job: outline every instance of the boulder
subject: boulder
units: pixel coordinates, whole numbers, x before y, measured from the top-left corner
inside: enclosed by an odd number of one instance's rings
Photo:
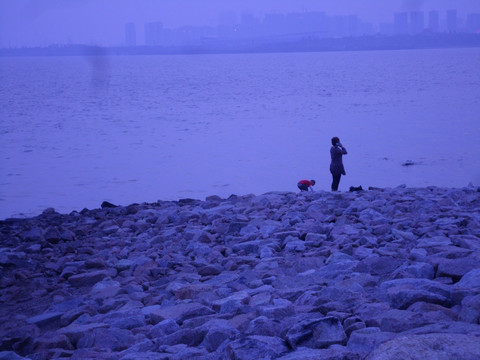
[[[465,360],[476,360],[480,358],[480,342],[477,337],[463,334],[426,334],[422,335],[412,335],[399,337],[379,345],[365,360],[395,360],[399,359],[406,360],[429,359],[456,360],[460,359]]]
[[[351,333],[347,345],[347,349],[353,352],[360,354],[366,355],[370,353],[381,344],[390,340],[398,336],[394,333],[381,331],[381,329],[377,327],[371,327],[367,328],[356,330]]]
[[[280,327],[279,322],[272,320],[265,316],[259,316],[251,321],[245,331],[245,334],[250,335],[274,336],[280,336]]]
[[[277,337],[262,336],[252,335],[254,336],[249,336],[230,342],[226,347],[226,355],[227,359],[234,360],[268,359],[273,359],[288,351],[288,349],[281,338]]]
[[[98,328],[84,334],[78,341],[76,345],[77,348],[91,348],[108,350],[113,351],[121,351],[133,345],[135,340],[131,332],[127,330],[114,328],[107,329],[105,328]]]
[[[272,305],[260,306],[258,308],[258,313],[261,315],[274,320],[280,320],[286,317],[291,316],[295,314],[295,310],[293,305],[290,301],[283,299],[274,299],[273,303]]]
[[[480,268],[476,268],[471,270],[464,274],[460,280],[454,285],[457,287],[469,288],[480,289]]]
[[[100,270],[96,271],[92,271],[79,274],[70,276],[68,279],[68,281],[72,286],[76,287],[80,287],[91,286],[107,277],[108,275],[107,271],[103,270]]]
[[[276,359],[279,360],[360,360],[361,358],[356,354],[351,352],[346,349],[338,348],[333,347],[329,349],[316,349],[300,347],[289,353]]]
[[[347,338],[343,328],[339,320],[334,317],[325,317],[320,319],[306,320],[302,321],[297,324],[292,326],[288,331],[285,337],[287,344],[293,349],[302,346],[314,348],[326,348],[333,344],[338,344],[345,345]]]
[[[204,338],[204,342],[205,348],[208,352],[213,352],[217,350],[221,344],[228,340],[232,339],[239,334],[239,331],[230,326],[226,325],[221,326],[217,325],[210,328]]]
[[[175,321],[181,323],[187,319],[194,318],[200,316],[210,315],[216,313],[211,309],[201,304],[191,302],[193,303],[186,303],[175,305],[165,306],[158,309],[150,312],[150,316],[153,321],[157,323],[161,321],[170,319]]]

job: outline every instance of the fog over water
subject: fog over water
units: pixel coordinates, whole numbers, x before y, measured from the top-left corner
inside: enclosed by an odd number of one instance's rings
[[[0,218],[21,214],[34,215],[49,207],[65,212],[97,207],[105,200],[124,205],[136,202],[153,202],[159,199],[200,198],[214,194],[227,197],[231,194],[259,194],[270,191],[297,191],[296,182],[302,178],[317,179],[317,190],[329,190],[331,177],[328,171],[330,138],[338,135],[350,153],[344,159],[347,175],[341,179],[340,190],[345,191],[351,186],[438,186],[461,187],[470,184],[480,185],[480,66],[480,49],[460,49],[263,54],[84,57],[44,57],[0,58]],[[401,166],[410,159],[414,166]]]
[[[155,21],[160,21],[168,28],[186,25],[205,26],[216,26],[229,13],[238,18],[242,12],[248,11],[258,18],[270,13],[284,14],[290,12],[322,11],[330,15],[356,15],[363,21],[372,23],[376,29],[381,22],[393,22],[393,13],[400,11],[424,11],[437,10],[443,14],[450,9],[456,9],[460,19],[465,19],[468,13],[480,13],[478,0],[336,0],[204,0],[114,0],[1,0],[0,5],[0,46],[43,46],[60,43],[81,43],[101,45],[123,45],[125,23],[132,22],[137,26],[139,38],[143,38],[144,23]]]

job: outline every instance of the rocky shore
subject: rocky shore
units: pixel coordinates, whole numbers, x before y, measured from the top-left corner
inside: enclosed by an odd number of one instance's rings
[[[38,218],[0,220],[0,359],[109,359],[113,360],[200,359],[212,360],[280,359],[284,360],[321,359],[347,360],[414,359],[455,359],[478,360],[480,355],[480,193],[474,186],[459,189],[398,187],[346,193],[269,193],[262,195],[232,196],[227,199],[211,196],[204,201],[189,199],[87,210],[64,215],[47,208]]]

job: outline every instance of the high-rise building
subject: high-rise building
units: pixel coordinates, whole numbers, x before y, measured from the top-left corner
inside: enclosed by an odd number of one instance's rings
[[[415,12],[410,12],[410,33],[414,34],[418,34],[423,32],[424,30],[424,12],[420,11],[413,11]]]
[[[431,32],[435,33],[439,31],[439,15],[438,11],[430,11],[429,14],[429,19],[428,28]]]
[[[136,28],[134,23],[132,22],[125,24],[125,45],[128,46],[136,46]]]
[[[145,44],[148,46],[157,46],[162,44],[162,40],[163,24],[160,22],[151,22],[153,23],[149,23],[145,24]]]
[[[447,32],[453,33],[457,31],[457,11],[455,10],[449,10],[447,11],[447,15],[446,22]]]
[[[394,14],[394,33],[397,34],[408,34],[408,13],[406,12],[399,12]]]
[[[357,36],[359,31],[358,30],[359,26],[358,22],[359,23],[358,19],[356,15],[351,15],[349,16],[348,17],[348,36]]]
[[[480,33],[480,13],[472,13],[467,16],[467,31],[470,32],[476,33]]]

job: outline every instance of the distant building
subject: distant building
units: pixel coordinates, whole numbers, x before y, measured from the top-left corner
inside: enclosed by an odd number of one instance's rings
[[[348,35],[349,27],[349,18],[346,16],[334,16],[331,18],[330,29],[330,34],[334,37],[345,37]]]
[[[430,11],[429,14],[429,18],[428,27],[429,31],[435,33],[439,32],[440,27],[439,16],[439,12],[437,11]]]
[[[358,17],[355,15],[352,15],[348,16],[348,36],[357,36],[359,32],[359,24]]]
[[[251,38],[259,34],[260,28],[260,20],[255,17],[254,16],[251,12],[243,12],[241,15],[241,19],[239,28],[240,30],[241,37]]]
[[[458,23],[457,15],[457,11],[455,10],[449,10],[447,11],[446,24],[447,32],[452,33],[456,32],[457,30],[457,21]]]
[[[410,33],[413,34],[419,34],[423,32],[424,30],[424,12],[418,11],[414,11],[416,12],[410,12]]]
[[[236,12],[230,11],[228,12],[223,12],[219,14],[219,24],[217,28],[218,36],[222,38],[233,38],[239,36],[239,30],[237,27],[237,17]]]
[[[480,13],[472,13],[474,14],[469,14],[467,17],[467,25],[466,23],[467,31],[469,32],[476,33],[480,33]]]
[[[263,23],[263,27],[264,35],[269,36],[281,35],[286,33],[286,25],[287,21],[285,16],[281,14],[266,14]]]
[[[136,29],[135,24],[131,22],[132,23],[127,23],[125,26],[125,45],[128,46],[136,46]]]
[[[394,33],[397,34],[408,34],[408,13],[406,12],[399,12],[394,14]]]
[[[380,23],[379,26],[379,33],[385,35],[393,35],[394,31],[394,27],[393,23]]]
[[[149,23],[145,24],[145,44],[148,46],[157,46],[162,45],[163,31],[164,31],[162,22],[151,22],[153,23]]]

